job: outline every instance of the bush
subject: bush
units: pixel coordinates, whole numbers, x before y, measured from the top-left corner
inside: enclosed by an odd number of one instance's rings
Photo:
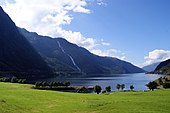
[[[80,87],[82,88],[78,89],[77,93],[89,93],[89,90],[85,87]]]
[[[22,79],[22,82],[20,83],[24,84],[27,83],[26,79]]]
[[[70,82],[67,81],[63,83],[64,82],[53,82],[41,81],[37,81],[35,84],[36,89],[37,88],[44,87],[48,88],[49,86],[50,88],[54,88],[58,86],[66,86],[66,87],[70,86]],[[48,87],[47,87],[47,86],[48,86]]]
[[[118,90],[118,92],[121,86],[120,84],[117,84],[116,87]]]
[[[19,80],[15,77],[12,77],[11,80],[12,83],[17,83],[18,81]]]
[[[101,86],[97,85],[94,87],[94,93],[95,91],[98,95],[100,93],[102,89]]]
[[[70,82],[69,81],[65,81],[64,84],[64,86],[70,86]]]
[[[125,84],[121,84],[120,87],[122,91],[125,87]]]
[[[163,82],[163,88],[170,88],[170,83],[169,82],[165,82],[164,84]]]
[[[130,85],[130,89],[133,90],[134,88],[134,86],[132,85]]]
[[[153,90],[157,88],[158,84],[154,81],[152,82],[150,82],[147,84],[146,85],[149,89],[153,91]]]
[[[111,86],[108,86],[105,88],[106,92],[111,92]]]
[[[18,79],[17,83],[18,81],[18,83],[22,83],[22,79]]]
[[[103,89],[102,93],[106,93],[108,91],[104,90]]]
[[[4,78],[0,78],[0,82],[7,82],[16,83],[20,83],[24,84],[27,83],[26,79],[19,79],[16,77],[8,78],[10,77],[2,77]]]

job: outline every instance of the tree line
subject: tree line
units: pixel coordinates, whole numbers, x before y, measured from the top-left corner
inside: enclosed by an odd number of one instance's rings
[[[100,85],[96,85],[95,87],[94,85],[94,92],[98,94],[101,93],[102,88],[101,87]],[[119,92],[120,88],[122,92],[123,91],[125,87],[125,84],[117,84],[116,87],[118,90]],[[111,86],[104,87],[106,88],[104,89],[106,90],[102,91],[102,93],[111,92]],[[130,85],[130,90],[133,91],[134,87],[133,85]]]
[[[20,79],[16,77],[2,77],[1,79],[0,77],[0,82],[5,82],[18,83],[24,84],[28,82],[27,81],[26,79]]]
[[[66,87],[70,86],[70,82],[69,81],[59,82],[54,81],[50,82],[44,81],[37,81],[35,84],[35,88],[42,88],[47,87],[51,88],[61,86],[66,86]]]

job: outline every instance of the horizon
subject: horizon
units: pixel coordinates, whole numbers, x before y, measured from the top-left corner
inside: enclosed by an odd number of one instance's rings
[[[123,0],[123,2],[114,0],[113,1],[107,0],[85,0],[81,1],[79,0],[73,1],[69,0],[65,1],[60,0],[56,1],[52,1],[52,0],[47,3],[43,0],[36,1],[32,0],[29,1],[25,0],[2,0],[0,4],[3,8],[16,24],[19,27],[24,28],[32,32],[36,32],[41,35],[44,35],[54,37],[62,37],[71,42],[80,46],[84,47],[91,52],[100,56],[105,56],[114,57],[130,62],[135,65],[140,67],[169,59],[170,57],[170,51],[168,46],[170,31],[170,23],[168,23],[170,19],[169,13],[170,11],[169,6],[170,2],[168,1],[161,2],[160,0],[155,1],[153,0],[149,1],[143,0],[136,1],[132,0],[127,1]]]

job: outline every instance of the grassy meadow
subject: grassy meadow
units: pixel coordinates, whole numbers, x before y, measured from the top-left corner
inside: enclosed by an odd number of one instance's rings
[[[99,94],[101,95],[93,94],[85,94],[71,93],[52,91],[39,90],[31,89],[31,85],[24,84],[4,83],[0,82],[0,113],[170,113],[170,90],[160,90],[145,92],[116,92],[109,94]]]

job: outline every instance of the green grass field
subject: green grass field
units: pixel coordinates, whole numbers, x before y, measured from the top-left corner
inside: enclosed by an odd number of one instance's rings
[[[170,113],[170,90],[159,90],[151,92],[118,92],[112,93],[108,95],[102,94],[99,95],[95,94],[85,94],[69,93],[53,91],[36,90],[29,88],[32,86],[30,85],[26,85],[7,83],[0,83],[0,113]]]

